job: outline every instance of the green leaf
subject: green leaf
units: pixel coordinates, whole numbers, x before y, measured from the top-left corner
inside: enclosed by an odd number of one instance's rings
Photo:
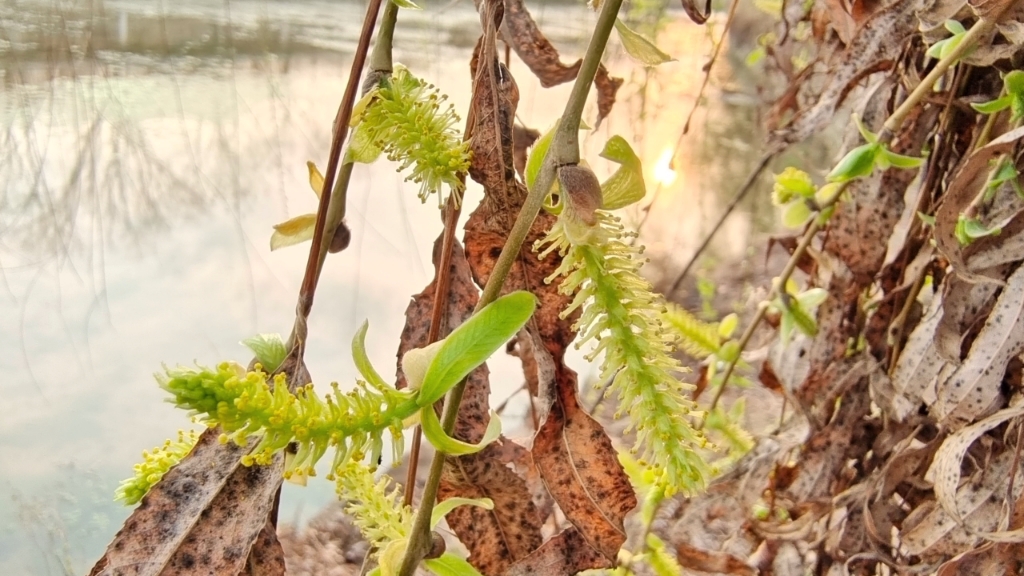
[[[1010,107],[1013,96],[1007,95],[997,99],[982,103],[971,104],[972,108],[978,112],[987,115],[996,113]]]
[[[722,319],[719,324],[718,329],[719,336],[724,339],[727,339],[731,337],[738,325],[738,315],[735,313],[731,313]]]
[[[967,218],[961,215],[956,226],[955,234],[962,245],[967,245],[977,239],[993,235],[998,235],[1002,232],[1000,227],[987,228],[980,220],[972,218]]]
[[[635,153],[627,141],[620,136],[614,135],[606,144],[600,155],[621,165],[601,186],[603,209],[608,210],[616,210],[640,201],[646,194],[646,188],[643,176],[641,160]]]
[[[445,433],[441,423],[432,405],[427,405],[420,410],[420,422],[423,434],[435,449],[445,454],[456,456],[471,454],[481,451],[489,444],[499,437],[501,433],[501,424],[500,417],[492,411],[490,415],[490,420],[484,435],[480,442],[476,444],[468,443],[454,438]]]
[[[948,20],[944,23],[944,27],[950,32],[955,35],[961,35],[966,33],[966,29],[964,27],[959,21],[953,20]]]
[[[853,113],[852,117],[857,127],[859,132],[866,142],[872,144],[877,143],[878,139],[877,135],[869,130],[862,120],[859,115]]]
[[[275,231],[272,235],[270,243],[270,247],[271,251],[281,248],[301,243],[312,239],[314,232],[316,218],[316,214],[304,214],[273,226]]]
[[[244,340],[240,342],[252,351],[266,372],[271,373],[275,371],[279,367],[286,357],[288,352],[284,342],[280,335],[276,334],[260,334]]]
[[[499,298],[471,317],[444,339],[442,345],[426,370],[419,400],[420,406],[430,406],[517,333],[533,314],[537,300],[530,292],[518,291]]]
[[[537,140],[532,147],[528,158],[524,173],[525,181],[528,188],[532,189],[542,166],[545,157],[559,123],[557,121],[554,126]]]
[[[477,506],[489,510],[493,510],[494,504],[490,498],[473,498],[453,497],[442,501],[435,505],[432,511],[430,528],[434,529],[445,516],[457,507],[465,505]]]
[[[391,0],[394,4],[400,8],[403,8],[415,10],[421,10],[421,7],[410,0]]]
[[[440,576],[483,576],[467,561],[457,556],[450,552],[447,552],[438,558],[423,560],[423,564],[432,572]]]
[[[808,290],[807,290],[797,296],[797,300],[804,309],[810,311],[812,310],[825,301],[828,297],[828,291],[822,288],[813,288]]]
[[[880,147],[878,158],[878,163],[882,169],[886,169],[891,166],[896,168],[909,169],[920,167],[924,162],[923,158],[898,154],[891,151],[886,147]]]
[[[917,215],[920,220],[927,225],[934,227],[936,223],[935,216],[926,214],[922,212],[918,211]]]
[[[393,389],[390,385],[384,381],[371,364],[367,355],[365,347],[365,339],[368,328],[368,321],[364,321],[354,336],[351,345],[351,350],[354,363],[357,369],[368,384],[381,391]]]
[[[618,32],[624,48],[628,54],[639,62],[646,66],[656,66],[660,64],[675,60],[659,49],[652,41],[640,34],[632,30],[619,19],[616,19],[614,26]]]
[[[752,50],[747,56],[745,62],[748,67],[753,67],[763,60],[764,60],[767,55],[766,47],[758,46]]]
[[[844,157],[828,175],[827,180],[831,182],[843,182],[870,175],[873,170],[876,156],[881,147],[878,143],[869,143],[857,147],[847,153]]]
[[[1024,71],[1018,70],[1014,70],[1004,75],[1004,86],[1008,94],[1015,95],[1024,95]]]

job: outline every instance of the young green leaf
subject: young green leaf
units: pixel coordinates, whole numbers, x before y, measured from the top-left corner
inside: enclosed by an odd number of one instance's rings
[[[606,144],[600,155],[621,165],[601,186],[603,203],[603,210],[615,210],[625,207],[641,200],[646,194],[646,190],[641,161],[626,140],[620,136],[614,135]]]
[[[802,200],[795,200],[785,206],[782,216],[783,225],[789,228],[798,228],[804,225],[812,215],[811,208]]]
[[[432,511],[430,527],[434,529],[445,516],[457,507],[465,505],[477,506],[489,510],[493,510],[494,504],[490,498],[475,498],[453,497],[442,501],[435,505]]]
[[[454,438],[446,434],[432,405],[422,407],[420,414],[420,422],[423,434],[435,449],[445,454],[459,456],[479,452],[501,435],[501,421],[499,416],[492,411],[488,425],[483,438],[476,444],[468,443]]]
[[[301,243],[312,239],[314,232],[316,218],[316,214],[304,214],[273,226],[274,232],[271,237],[270,246],[271,251],[281,248]]]
[[[624,48],[629,55],[642,64],[646,66],[656,66],[660,64],[675,60],[659,49],[652,41],[640,34],[632,30],[619,19],[616,19],[614,26],[618,32]]]
[[[307,166],[309,177],[309,182],[312,189],[318,198],[321,196],[324,182],[324,179],[315,163],[311,161],[307,161]]]
[[[923,163],[925,159],[921,158],[898,154],[891,151],[886,147],[882,147],[878,157],[878,161],[880,168],[885,169],[891,166],[893,167],[906,169],[919,168]]]
[[[467,561],[457,556],[450,552],[447,552],[438,558],[430,559],[426,559],[422,562],[430,571],[439,576],[483,576]]]
[[[368,130],[361,125],[353,130],[345,158],[347,162],[362,163],[368,164],[375,162],[379,158],[383,151],[372,138]]]
[[[873,170],[876,158],[882,147],[876,143],[869,143],[857,147],[850,151],[844,157],[828,175],[827,180],[831,182],[843,182],[869,175]]]
[[[279,334],[259,334],[240,342],[253,352],[265,371],[273,373],[281,365],[288,353],[284,342]]]
[[[972,108],[980,113],[988,115],[997,113],[1011,106],[1012,96],[1007,95],[997,99],[987,102],[971,104]]]
[[[558,126],[557,121],[554,126],[534,143],[531,149],[524,172],[524,177],[527,187],[532,189],[538,175],[543,164],[544,159],[549,148],[555,132]]]
[[[354,336],[352,341],[351,348],[353,360],[357,369],[367,383],[380,391],[391,390],[391,386],[387,384],[377,372],[370,362],[365,349],[365,339],[368,328],[368,321],[364,321]]]
[[[426,370],[419,398],[420,406],[430,406],[517,333],[532,315],[536,305],[536,297],[526,291],[518,291],[499,298],[471,317],[444,339],[442,345]]]
[[[774,180],[773,193],[773,201],[778,207],[786,204],[797,197],[810,197],[814,195],[816,190],[810,175],[805,172],[794,167],[790,166],[778,174],[773,175]]]

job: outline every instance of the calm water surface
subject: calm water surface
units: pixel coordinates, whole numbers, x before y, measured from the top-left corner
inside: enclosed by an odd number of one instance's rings
[[[114,488],[146,450],[191,424],[167,403],[152,376],[162,365],[250,358],[238,341],[255,333],[288,331],[306,254],[305,246],[269,252],[271,225],[316,208],[307,183],[305,161],[325,164],[331,126],[363,12],[361,3],[316,1],[38,2],[0,1],[0,381],[0,574],[81,574],[97,557],[129,511],[111,501]],[[596,156],[609,136],[618,132],[637,144],[658,202],[643,232],[653,258],[669,264],[683,262],[721,203],[716,191],[741,179],[754,154],[751,129],[708,122],[703,113],[677,156],[675,178],[666,170],[669,150],[695,97],[708,44],[706,33],[673,14],[659,44],[679,60],[649,74],[613,51],[606,64],[628,80],[613,118],[587,137],[584,152],[600,175],[615,169]],[[307,362],[317,384],[351,383],[357,375],[346,353],[357,325],[368,319],[370,356],[382,373],[391,373],[406,302],[431,280],[430,247],[441,228],[434,202],[422,205],[391,164],[357,167],[349,194],[348,220],[354,236],[349,250],[328,259],[311,319]],[[478,29],[470,1],[427,4],[423,12],[401,14],[395,58],[440,87],[462,111],[468,100],[468,57]],[[582,54],[594,15],[576,4],[536,7],[535,16],[569,61]],[[512,63],[523,96],[518,116],[529,125],[544,130],[558,116],[570,86],[542,90],[518,61]],[[331,483],[313,481],[306,490],[287,486],[282,518],[301,522],[334,495]],[[496,403],[520,386],[515,364],[501,358],[492,364]],[[732,250],[742,250],[751,222],[745,216],[729,222]],[[513,427],[525,410],[521,402],[505,413]],[[731,82],[726,62],[711,95]],[[470,189],[466,205],[476,205],[480,191]]]

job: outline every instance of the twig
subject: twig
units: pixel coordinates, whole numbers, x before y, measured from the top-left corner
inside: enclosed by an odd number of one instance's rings
[[[330,238],[325,243],[325,228],[334,185],[338,171],[341,152],[347,134],[347,130],[358,89],[359,81],[366,59],[371,35],[374,29],[382,0],[369,0],[365,17],[350,71],[349,77],[336,119],[335,126],[322,193],[318,207],[313,237],[301,286],[297,305],[295,322],[286,347],[290,350],[299,345],[300,358],[307,335],[307,319],[311,310],[317,284]],[[343,209],[335,209],[335,214],[345,215]]]
[[[579,125],[586,100],[620,7],[622,0],[604,0],[591,41],[547,155],[534,186],[528,195],[477,304],[474,314],[496,299],[535,219],[554,181],[556,167],[579,162]],[[445,459],[444,453],[436,452],[434,456],[414,522],[406,552],[398,576],[411,576],[416,567],[429,551],[430,545],[429,525],[439,486]],[[443,429],[448,433],[453,430],[460,403],[465,390],[465,380],[454,387],[446,396],[442,418]]]
[[[716,43],[711,57],[704,67],[704,77],[696,99],[692,108],[688,115],[682,131],[676,143],[675,150],[678,150],[681,145],[683,137],[689,132],[691,122],[696,111],[699,108],[702,97],[709,82],[714,65],[718,58],[722,45],[724,44],[735,15],[740,0],[733,0],[730,5],[728,14],[720,40]]]
[[[691,257],[687,264],[676,278],[666,295],[671,295],[678,289],[692,268],[709,245],[711,241],[737,206],[753,188],[761,174],[778,153],[777,151],[772,151],[763,156],[756,167],[748,176],[743,185],[721,215],[711,230]]]

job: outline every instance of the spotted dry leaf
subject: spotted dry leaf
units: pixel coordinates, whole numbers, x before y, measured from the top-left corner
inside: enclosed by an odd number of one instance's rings
[[[542,520],[523,479],[503,463],[500,454],[501,448],[492,444],[479,453],[454,458],[450,457],[446,460],[438,495],[439,501],[454,497],[489,498],[495,503],[492,510],[471,506],[458,507],[446,516],[447,523],[470,552],[469,560],[484,576],[496,576],[503,573],[513,563],[526,557],[542,544]],[[510,441],[499,438],[500,443]]]
[[[439,489],[439,499],[444,500],[452,497],[489,498],[495,503],[492,510],[471,506],[458,507],[446,516],[447,523],[470,552],[469,561],[486,576],[501,574],[512,562],[526,556],[542,543],[541,528],[542,522],[525,481],[506,465],[505,453],[514,452],[511,441],[502,438],[479,453],[446,459]],[[439,334],[442,338],[470,317],[479,298],[461,245],[456,240],[452,249],[447,300]],[[489,419],[489,372],[485,363],[473,371],[468,377],[453,435],[463,441],[477,443],[483,438]],[[405,387],[405,377],[401,368],[401,358],[409,349],[426,346],[437,282],[431,282],[424,291],[414,297],[406,312],[407,322],[400,341],[398,375],[399,387]],[[441,236],[435,242],[435,267],[439,263]]]
[[[585,541],[609,560],[614,560],[626,537],[623,525],[624,516],[637,505],[636,497],[608,436],[602,426],[587,414],[578,403],[576,373],[563,366],[558,365],[550,412],[534,438],[532,454],[548,490],[568,519],[580,532]]]
[[[505,576],[567,575],[574,574],[590,569],[610,568],[614,566],[614,562],[594,549],[591,545],[581,534],[579,529],[572,527],[563,531],[551,538],[529,556],[510,567]]]
[[[239,576],[284,576],[286,571],[283,547],[277,536],[276,528],[269,518],[263,529],[258,536],[248,559],[245,567]]]
[[[1007,283],[963,362],[947,380],[939,385],[937,392],[937,402],[931,406],[931,414],[943,424],[955,430],[983,415],[998,401],[1002,402],[1001,387],[1009,362],[1024,351],[1024,265],[1020,267],[1007,279]]]
[[[480,287],[486,284],[525,200],[527,189],[516,177],[513,158],[513,122],[518,101],[518,90],[510,73],[498,62],[494,44],[495,32],[501,21],[501,2],[481,2],[481,20],[484,31],[473,57],[474,88],[469,116],[471,124],[473,157],[469,175],[484,187],[485,198],[470,216],[465,226],[466,255],[475,280]],[[532,319],[552,355],[559,361],[575,335],[571,327],[578,313],[563,320],[559,315],[571,301],[570,297],[558,293],[557,284],[545,284],[544,279],[553,274],[560,264],[560,258],[554,254],[540,261],[532,248],[534,243],[545,236],[556,219],[543,211],[534,222],[517,260],[504,283],[502,293],[526,289],[538,296],[539,306]]]
[[[246,446],[222,445],[218,440],[220,429],[209,429],[203,433],[190,454],[171,470],[151,489],[112,541],[105,554],[92,569],[90,576],[143,575],[237,574],[245,568],[252,546],[266,523],[283,470],[283,457],[275,459],[273,465],[245,467],[240,464],[241,457],[256,446],[255,439]]]
[[[555,86],[575,79],[582,63],[581,59],[570,65],[563,64],[557,50],[540,30],[522,0],[504,0],[504,19],[500,26],[501,39],[511,47],[545,88]],[[595,78],[594,85],[598,93],[598,107],[599,111],[598,124],[609,115],[615,100],[616,92],[624,80],[610,77],[606,69],[601,65]],[[475,0],[478,8],[483,4],[482,0]]]
[[[903,48],[904,43],[917,33],[917,12],[922,0],[897,0],[875,14],[859,28],[856,36],[845,50],[835,52],[825,65],[828,74],[824,87],[807,100],[814,102],[811,107],[799,111],[788,125],[773,131],[770,138],[773,147],[780,147],[800,141],[817,132],[834,118],[836,111],[845,99],[852,87],[869,73],[890,67]],[[812,83],[806,82],[799,88],[812,91]],[[810,74],[801,76],[805,81],[817,75]]]
[[[280,546],[276,538],[260,537],[265,528],[283,477],[284,454],[277,454],[270,465],[246,467],[241,464],[241,457],[255,449],[259,439],[251,439],[245,446],[219,443],[220,429],[215,427],[204,432],[191,452],[163,476],[129,517],[92,570],[90,576],[126,575],[139,576],[147,575],[240,574],[251,560],[265,574],[277,574],[272,570],[280,557]],[[310,382],[310,377],[295,348],[277,371],[288,374],[289,388],[293,390]]]

